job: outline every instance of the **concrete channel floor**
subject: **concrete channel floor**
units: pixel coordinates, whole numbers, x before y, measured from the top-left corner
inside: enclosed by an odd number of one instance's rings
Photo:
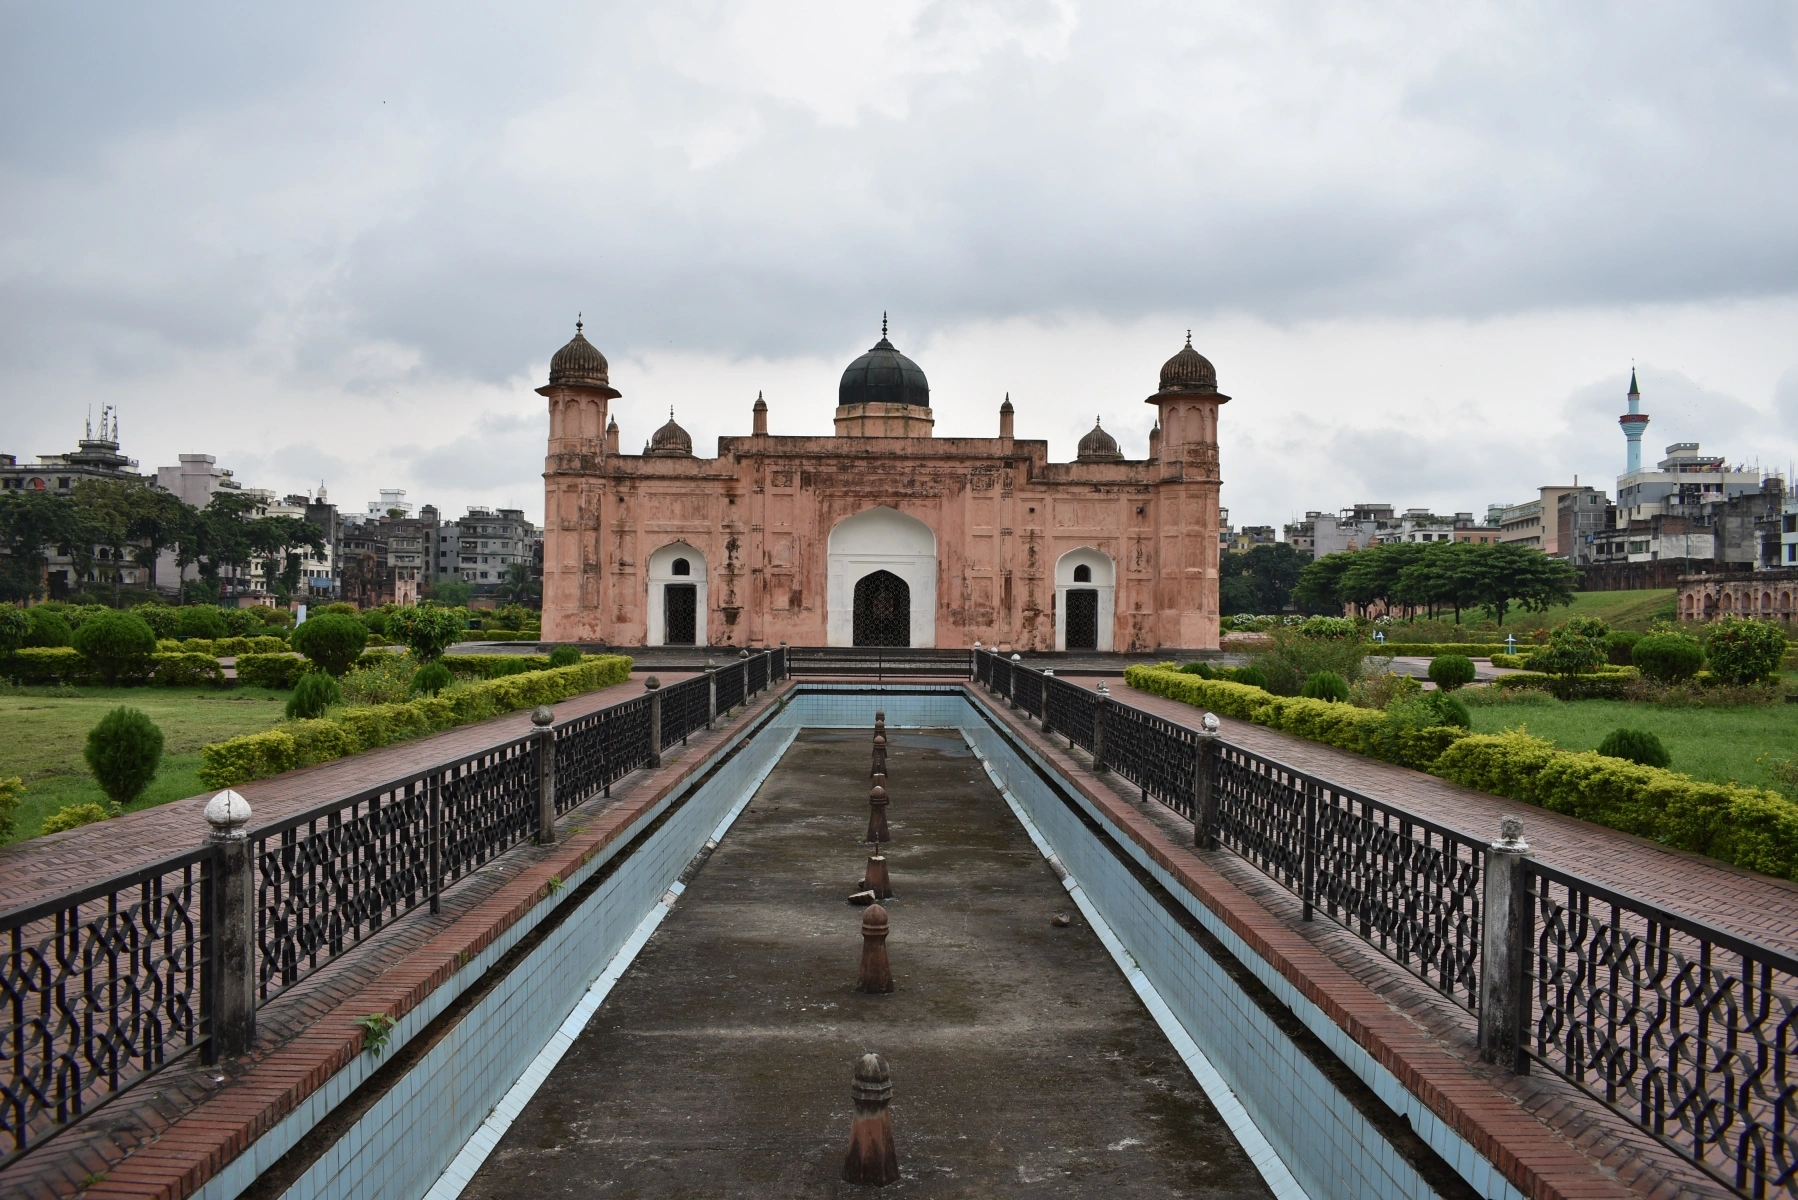
[[[1268,1188],[955,731],[896,731],[890,735],[890,958],[897,991],[880,997],[855,992],[862,910],[846,903],[864,868],[870,738],[866,731],[805,729],[463,1195],[467,1197],[822,1197],[873,1193],[838,1180],[850,1130],[852,1065],[868,1049],[889,1059],[901,1179],[882,1194],[938,1197],[1049,1196],[1268,1196]],[[1051,925],[1058,912],[1074,918],[1066,929]]]

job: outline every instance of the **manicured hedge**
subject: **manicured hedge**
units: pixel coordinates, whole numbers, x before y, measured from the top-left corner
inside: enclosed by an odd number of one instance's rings
[[[477,630],[465,630],[457,638],[457,642],[480,641],[525,641],[534,642],[542,640],[541,630],[537,629],[517,631],[493,630],[489,631]]]
[[[213,639],[193,638],[182,640],[166,638],[158,640],[157,649],[161,652],[177,652],[209,654],[218,657],[279,653],[290,650],[286,638],[268,636],[230,637]]]
[[[309,664],[305,657],[290,653],[269,653],[238,656],[235,664],[237,680],[242,685],[284,690],[293,687],[299,676],[307,671]]]
[[[551,665],[546,655],[473,654],[469,655],[445,655],[440,661],[456,676],[462,678],[492,679],[532,671],[546,669]]]
[[[1407,643],[1388,641],[1383,644],[1373,644],[1370,648],[1370,655],[1381,656],[1426,657],[1455,654],[1473,658],[1488,657],[1505,654],[1506,643]]]
[[[1798,880],[1798,806],[1774,791],[1698,781],[1684,774],[1587,752],[1569,752],[1519,731],[1486,736],[1451,727],[1382,732],[1384,713],[1323,702],[1281,698],[1241,684],[1208,681],[1167,668],[1135,666],[1126,669],[1126,681],[1133,687],[1345,749],[1424,769],[1451,782],[1590,821],[1770,875]],[[1630,675],[1578,676],[1580,681],[1625,680]]]
[[[229,786],[524,708],[554,702],[624,681],[630,674],[632,660],[624,655],[593,656],[580,665],[510,676],[403,703],[347,709],[336,715],[308,721],[295,721],[266,732],[240,736],[202,747],[199,779],[209,787]]]
[[[18,684],[45,684],[57,682],[71,682],[86,675],[86,662],[79,651],[70,646],[34,647],[28,645],[0,659],[0,672]]]
[[[153,656],[153,665],[150,678],[151,683],[164,686],[196,686],[205,685],[224,687],[228,682],[216,657],[200,653],[158,653]]]

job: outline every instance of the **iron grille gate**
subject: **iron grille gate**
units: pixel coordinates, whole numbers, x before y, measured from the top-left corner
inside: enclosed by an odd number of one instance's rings
[[[863,577],[855,585],[853,599],[853,645],[873,647],[906,647],[910,645],[911,602],[909,585],[895,574],[881,569]]]
[[[1065,645],[1067,650],[1096,650],[1098,646],[1098,603],[1099,595],[1097,589],[1070,589],[1064,593],[1066,605],[1065,624]]]
[[[697,643],[697,588],[695,584],[665,584],[664,589],[664,643],[670,645],[693,645]]]

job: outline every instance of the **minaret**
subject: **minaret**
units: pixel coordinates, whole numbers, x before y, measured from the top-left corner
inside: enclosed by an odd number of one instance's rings
[[[1618,419],[1627,441],[1626,464],[1626,475],[1641,471],[1641,442],[1650,418],[1640,411],[1640,395],[1633,365],[1628,398],[1628,411]]]

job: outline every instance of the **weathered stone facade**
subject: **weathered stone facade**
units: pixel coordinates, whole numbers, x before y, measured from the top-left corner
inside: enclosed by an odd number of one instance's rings
[[[1751,573],[1683,576],[1678,580],[1677,613],[1680,620],[1704,621],[1732,615],[1791,623],[1798,612],[1794,602],[1798,594],[1798,570],[1777,569]]]
[[[717,458],[694,457],[689,436],[671,418],[640,455],[621,455],[608,364],[577,329],[576,338],[554,356],[545,388],[551,423],[545,474],[544,625],[546,638],[625,645],[698,644],[889,645],[1140,651],[1218,647],[1218,411],[1223,402],[1212,366],[1187,343],[1162,369],[1148,460],[1126,460],[1108,434],[1095,427],[1072,464],[1049,462],[1046,442],[1014,438],[1010,400],[1003,404],[996,438],[935,438],[923,373],[883,338],[844,373],[834,436],[772,436],[767,431],[767,405],[756,400],[751,435],[720,438]]]

